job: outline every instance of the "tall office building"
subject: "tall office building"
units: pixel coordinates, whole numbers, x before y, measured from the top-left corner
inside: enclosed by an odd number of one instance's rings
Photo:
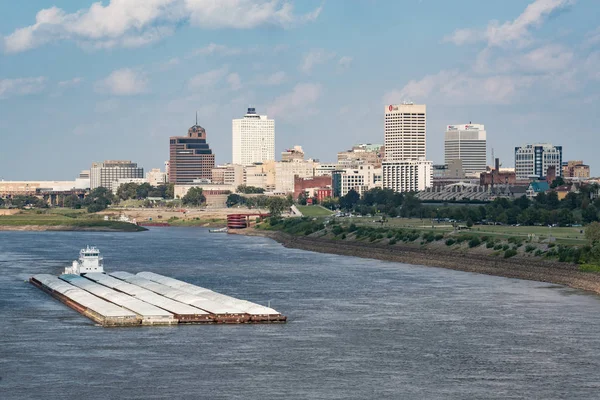
[[[525,180],[531,178],[545,178],[549,167],[554,167],[557,176],[562,176],[562,146],[554,146],[551,144],[544,143],[540,144],[530,144],[519,147],[515,147],[515,171],[517,180]]]
[[[170,138],[169,183],[182,184],[191,183],[197,179],[212,179],[212,170],[215,166],[215,157],[206,140],[206,132],[204,128],[198,125],[197,120],[195,125],[189,128],[187,136],[175,136]]]
[[[382,164],[382,170],[383,188],[391,189],[398,192],[420,191],[432,185],[432,161],[426,161],[426,105],[417,105],[407,102],[396,105],[385,106],[384,137],[385,158]]]
[[[403,103],[396,105],[390,105],[385,107],[384,143],[385,151],[385,159],[389,161],[426,159],[426,105],[416,105],[412,103]]]
[[[135,179],[144,178],[143,168],[137,166],[137,163],[132,163],[131,161],[119,160],[108,160],[103,162],[94,162],[90,170],[90,188],[93,189],[100,187],[111,189],[114,181],[115,182],[120,179]]]
[[[275,121],[272,119],[268,119],[266,115],[260,115],[256,114],[255,108],[248,108],[247,114],[242,119],[232,119],[232,164],[250,165],[275,159]]]
[[[452,125],[448,125],[445,134],[445,164],[449,164],[453,161],[457,160],[461,160],[463,169],[466,174],[479,174],[486,171],[487,161],[486,133],[484,125],[480,124],[470,124]]]

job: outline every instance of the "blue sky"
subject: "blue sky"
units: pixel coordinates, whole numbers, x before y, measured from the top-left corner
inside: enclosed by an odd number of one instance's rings
[[[301,1],[199,0],[116,0],[93,3],[79,0],[25,1],[0,0],[0,179],[72,179],[94,161],[109,159],[132,159],[147,169],[161,167],[168,156],[168,136],[184,135],[197,114],[219,163],[231,161],[231,119],[242,116],[249,105],[276,119],[276,153],[299,143],[309,156],[325,161],[335,161],[336,153],[361,142],[383,142],[383,105],[406,100],[428,104],[428,159],[442,162],[444,125],[469,122],[486,124],[489,153],[492,147],[505,166],[512,166],[514,146],[530,142],[549,141],[563,146],[565,159],[582,159],[591,166],[593,175],[600,175],[596,152],[600,144],[600,25],[597,0],[510,0],[499,2],[472,0],[447,1],[443,0],[305,0]]]

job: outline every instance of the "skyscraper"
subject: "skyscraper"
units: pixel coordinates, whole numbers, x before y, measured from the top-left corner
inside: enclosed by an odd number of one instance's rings
[[[382,164],[382,171],[383,187],[389,189],[400,192],[406,192],[423,190],[431,185],[432,179],[432,162],[426,160],[426,105],[417,105],[405,102],[401,104],[385,106],[384,137],[385,158]]]
[[[545,143],[539,144],[530,144],[519,147],[515,147],[515,167],[516,179],[523,180],[534,177],[539,178],[545,178],[549,167],[554,167],[557,176],[562,176],[562,146],[555,146]]]
[[[387,161],[410,160],[426,159],[426,105],[416,105],[412,103],[401,103],[403,104],[385,106],[385,134],[384,138],[385,158]]]
[[[455,160],[461,160],[464,172],[467,174],[478,174],[486,171],[487,163],[486,131],[484,125],[480,124],[470,124],[452,125],[448,125],[445,134],[445,164],[449,164]]]
[[[257,115],[254,108],[248,108],[247,114],[242,119],[232,119],[232,164],[250,165],[275,159],[275,123],[273,119],[268,119],[266,115]]]
[[[206,140],[206,132],[204,128],[198,125],[197,120],[195,125],[189,128],[187,136],[178,136],[170,137],[169,183],[181,184],[191,183],[196,179],[211,179],[212,175],[212,170],[215,166],[215,157]]]

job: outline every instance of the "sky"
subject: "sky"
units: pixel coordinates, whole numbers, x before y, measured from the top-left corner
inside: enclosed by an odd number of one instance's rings
[[[427,105],[427,159],[442,164],[445,125],[473,122],[486,125],[490,164],[492,148],[505,167],[514,167],[514,146],[544,141],[563,146],[563,160],[581,159],[592,167],[592,175],[600,176],[600,160],[595,156],[600,144],[600,29],[597,0],[509,0],[503,1],[447,0],[116,0],[95,2],[80,0],[0,0],[0,180],[71,180],[95,161],[127,158],[146,168],[164,168],[170,136],[184,136],[197,115],[219,164],[231,161],[231,119],[242,117],[250,106],[276,120],[276,154],[295,145],[302,145],[307,156],[326,162],[336,161],[336,153],[359,143],[383,143],[384,105],[410,101]]]

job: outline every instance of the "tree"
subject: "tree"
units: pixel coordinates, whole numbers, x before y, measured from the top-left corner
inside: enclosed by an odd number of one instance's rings
[[[184,197],[183,195],[182,201],[184,205],[198,206],[206,202],[205,195],[204,197],[202,188],[196,187],[191,187],[188,191]]]
[[[588,223],[595,222],[593,221],[598,221],[598,212],[595,206],[591,205],[588,205],[582,212],[582,214],[583,222]]]
[[[72,195],[65,197],[63,203],[63,207],[78,209],[80,209],[82,204],[82,203],[81,199],[77,196],[73,194]]]
[[[148,183],[143,183],[137,187],[135,195],[137,199],[144,199],[148,197],[149,190],[153,187]]]
[[[136,193],[139,186],[138,184],[133,182],[128,182],[130,183],[125,183],[120,185],[117,189],[117,190],[116,194],[118,198],[123,200],[132,199],[136,198]]]
[[[307,193],[304,191],[302,191],[298,196],[297,201],[299,205],[306,205],[307,203]]]
[[[360,198],[360,195],[353,189],[352,189],[344,196],[340,197],[339,203],[340,203],[341,208],[348,210],[349,210],[353,209],[355,205],[359,202]]]
[[[166,185],[165,196],[163,196],[167,199],[174,199],[174,188],[175,184],[174,183],[170,183]]]
[[[236,205],[244,205],[246,202],[246,198],[237,194],[233,193],[228,195],[226,202],[227,207],[232,207]]]
[[[598,222],[592,222],[586,227],[585,232],[585,236],[591,246],[594,246],[600,243],[600,223]]]
[[[556,188],[556,187],[565,185],[565,181],[564,180],[562,177],[558,176],[553,181],[550,186],[552,188]]]
[[[237,187],[237,191],[238,193],[249,194],[261,194],[265,192],[265,189],[257,187],[252,186],[248,186],[243,184]]]
[[[93,213],[106,209],[109,205],[113,203],[114,197],[111,191],[103,187],[99,187],[92,190],[84,200],[82,204],[87,206],[88,212]]]
[[[286,199],[279,197],[270,197],[268,203],[268,208],[271,215],[271,217],[277,217],[281,216],[282,212],[287,208],[287,203]]]

